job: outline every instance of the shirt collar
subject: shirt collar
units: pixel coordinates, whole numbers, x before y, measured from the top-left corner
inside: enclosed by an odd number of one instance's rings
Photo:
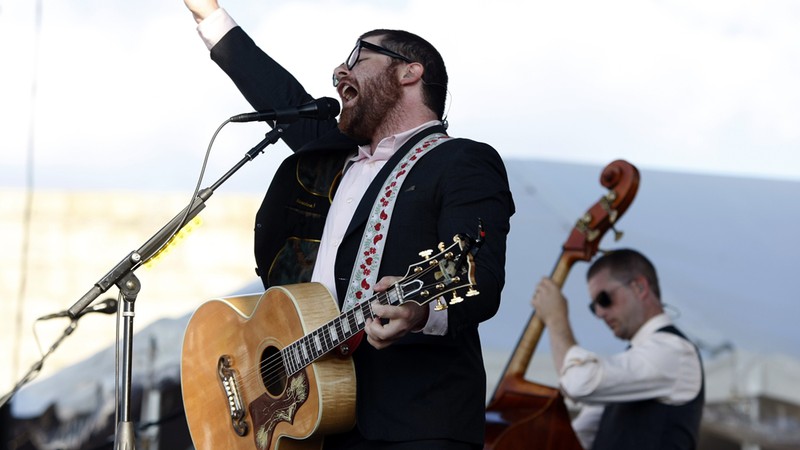
[[[632,346],[644,340],[653,334],[658,330],[666,326],[673,324],[672,321],[666,313],[662,313],[653,317],[643,324],[630,341]]]
[[[376,148],[374,153],[370,153],[371,147],[369,144],[359,146],[357,154],[349,160],[355,162],[365,160],[368,162],[383,161],[387,160],[414,135],[423,129],[442,124],[437,120],[433,120],[422,124],[409,130],[393,135],[387,137],[381,140]]]

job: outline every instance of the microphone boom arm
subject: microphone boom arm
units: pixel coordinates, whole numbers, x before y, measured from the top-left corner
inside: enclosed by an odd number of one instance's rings
[[[214,191],[244,165],[262,153],[266,147],[278,141],[289,124],[276,124],[274,128],[265,134],[265,138],[250,150],[246,154],[239,162],[211,186],[200,191],[190,204],[179,213],[138,249],[130,253],[105,275],[68,310],[69,317],[74,319],[97,298],[113,286],[118,284],[120,280],[154,256],[172,237],[178,231],[195,217],[205,208],[205,202],[213,195]]]

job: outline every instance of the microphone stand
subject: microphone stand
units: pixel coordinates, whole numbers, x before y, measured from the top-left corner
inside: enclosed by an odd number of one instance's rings
[[[78,319],[84,315],[91,312],[97,312],[110,313],[116,311],[117,305],[116,300],[110,299],[105,299],[106,305],[100,310],[89,310],[85,311],[75,318],[72,318],[70,323],[65,329],[62,334],[41,357],[37,362],[33,364],[26,374],[20,379],[10,392],[0,398],[0,408],[2,408],[22,387],[33,379],[42,369],[45,359],[56,350],[56,349],[67,336],[71,335],[78,325]],[[38,318],[37,321],[44,320],[48,320],[67,316],[66,310],[58,313],[46,315]],[[113,306],[113,310],[107,309],[109,300],[114,300]]]
[[[14,387],[11,391],[0,399],[0,408],[2,408],[23,386],[34,378],[42,369],[45,359],[51,354],[52,354],[65,338],[71,334],[76,328],[78,323],[77,319],[72,319],[69,325],[65,329],[62,334],[52,345],[48,350],[27,372]]]
[[[197,215],[205,206],[205,201],[209,199],[216,189],[228,179],[246,163],[252,160],[267,147],[280,139],[288,124],[276,124],[274,128],[233,167],[211,186],[200,191],[193,201],[138,249],[132,252],[125,257],[101,279],[68,310],[69,316],[74,319],[100,295],[106,291],[113,285],[117,286],[123,299],[123,343],[122,380],[116,380],[117,389],[122,384],[122,397],[117,406],[117,424],[114,450],[135,450],[135,440],[133,423],[131,419],[131,388],[134,303],[141,286],[139,280],[133,273],[139,266],[154,256],[172,237],[179,230]]]

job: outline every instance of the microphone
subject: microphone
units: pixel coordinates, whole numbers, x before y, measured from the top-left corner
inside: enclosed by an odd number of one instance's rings
[[[76,315],[73,320],[76,320],[86,314],[95,312],[99,313],[110,314],[116,313],[118,308],[118,301],[112,298],[108,298],[92,306],[88,307]],[[65,310],[60,312],[39,317],[37,320],[46,320],[63,317],[69,317],[69,311]]]
[[[229,119],[232,122],[240,122],[267,121],[272,120],[283,123],[294,121],[300,118],[314,119],[319,120],[327,120],[336,117],[340,111],[340,105],[338,101],[332,98],[327,97],[323,97],[300,106],[277,109],[259,112],[241,114],[234,116]]]

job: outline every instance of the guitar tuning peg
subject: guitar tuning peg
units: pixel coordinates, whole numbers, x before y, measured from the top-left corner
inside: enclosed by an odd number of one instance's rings
[[[442,242],[441,241],[438,245],[438,248],[440,252],[444,251],[446,247],[444,243]]]
[[[470,287],[466,294],[467,297],[471,297],[476,296],[480,294],[480,292],[472,287]]]
[[[618,230],[614,227],[612,225],[611,229],[612,229],[614,233],[614,237],[615,241],[620,241],[624,234],[623,232]]]
[[[453,296],[449,303],[451,305],[457,304],[463,301],[464,299],[456,294],[457,293],[453,292]]]
[[[447,304],[442,298],[443,297],[439,297],[436,301],[436,305],[434,306],[434,310],[437,311],[441,311],[447,309],[448,305]]]
[[[425,259],[429,259],[433,252],[433,250],[429,249],[425,250],[424,250],[418,253],[419,255],[420,256]]]

